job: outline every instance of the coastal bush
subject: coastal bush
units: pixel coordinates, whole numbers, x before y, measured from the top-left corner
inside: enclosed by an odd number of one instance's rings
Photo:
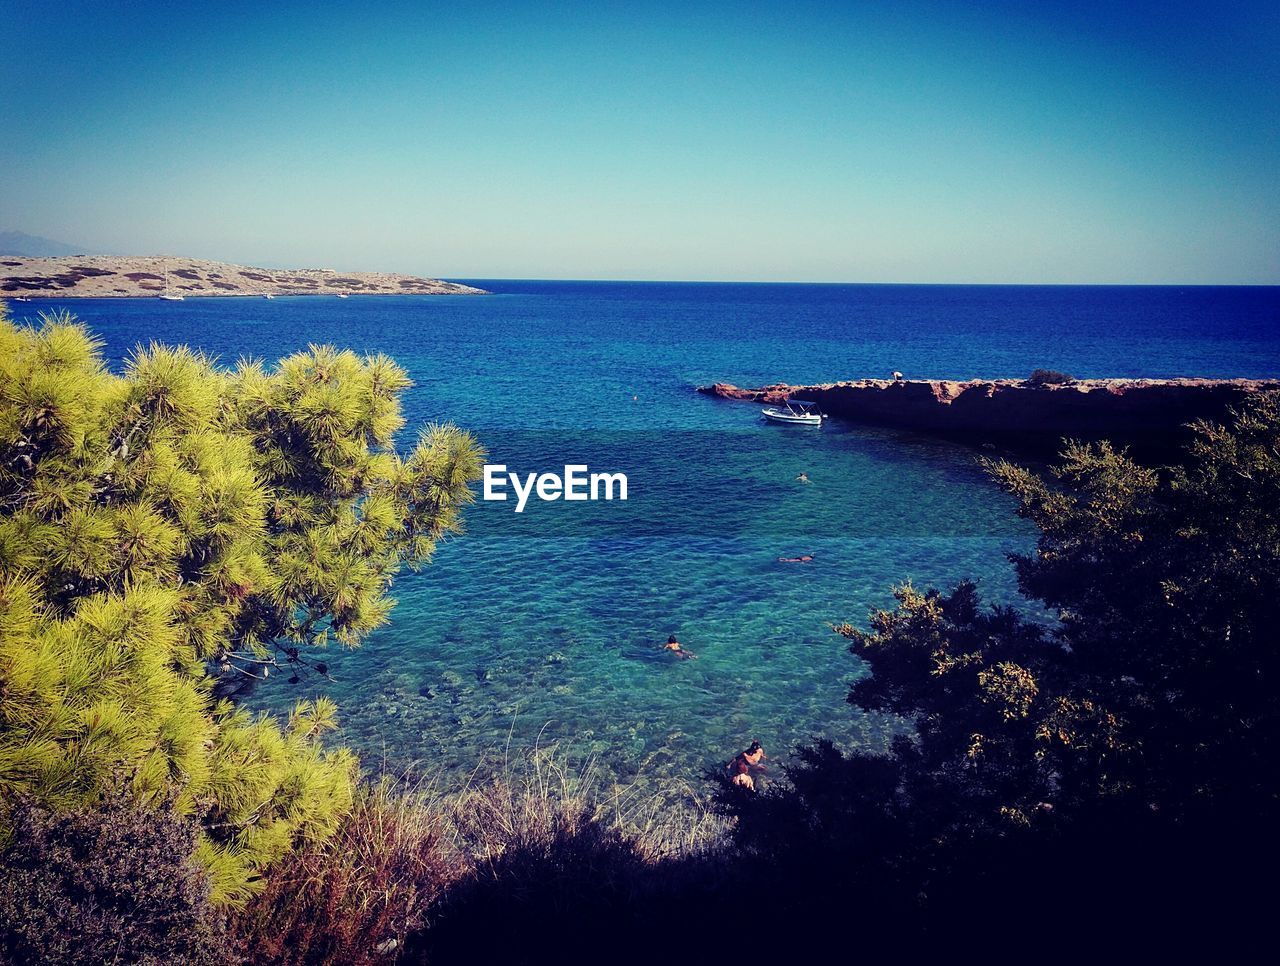
[[[1269,816],[1280,788],[1272,763],[1280,746],[1280,660],[1272,610],[1280,594],[1280,393],[1260,393],[1232,413],[1227,426],[1200,420],[1181,464],[1159,472],[1141,466],[1108,445],[1069,446],[1050,480],[1003,461],[989,465],[993,477],[1020,500],[1020,512],[1041,530],[1036,552],[1013,557],[1022,591],[1050,606],[1061,622],[1053,634],[1056,676],[1043,726],[1070,750],[1063,765],[1067,793],[1129,796],[1169,817],[1233,810],[1239,818]]]
[[[1031,373],[1027,381],[1031,386],[1064,385],[1073,382],[1074,378],[1066,373],[1049,369],[1037,368]]]
[[[1280,852],[1276,828],[1280,780],[1274,767],[1280,738],[1280,660],[1272,610],[1280,594],[1280,394],[1259,394],[1232,414],[1228,426],[1199,422],[1182,466],[1156,470],[1107,445],[1069,445],[1049,476],[999,460],[986,466],[1041,531],[1036,550],[1013,557],[1022,593],[1045,604],[1054,620],[982,603],[975,585],[963,582],[950,592],[899,587],[896,608],[872,613],[868,627],[836,627],[873,672],[853,686],[848,700],[866,709],[896,715],[913,727],[885,756],[843,753],[823,743],[803,751],[786,784],[756,796],[726,787],[722,804],[735,817],[734,842],[794,908],[819,909],[892,897],[883,920],[896,928],[908,919],[943,935],[987,909],[1000,909],[1004,922],[1030,930],[1047,908],[1101,933],[1109,925],[1136,935],[1156,922],[1239,922],[1263,901],[1244,885]]]
[[[167,809],[144,808],[117,796],[58,813],[27,800],[16,805],[10,819],[9,839],[0,850],[0,962],[35,964],[153,963],[219,964],[231,961],[232,953],[209,899],[210,877],[193,858],[198,830],[193,822]]]
[[[472,437],[449,426],[429,426],[406,457],[392,449],[408,375],[390,360],[315,346],[272,367],[247,361],[228,371],[191,349],[154,346],[134,352],[118,375],[107,370],[98,340],[64,313],[25,329],[0,316],[0,787],[5,801],[26,794],[55,809],[70,809],[116,790],[200,819],[197,854],[210,871],[215,902],[242,902],[261,885],[258,872],[293,848],[325,839],[352,803],[355,760],[345,749],[325,750],[320,739],[335,726],[335,707],[326,699],[300,703],[284,722],[250,714],[226,699],[243,685],[328,670],[315,653],[330,640],[353,647],[388,618],[391,580],[399,567],[423,564],[440,538],[456,532],[482,457]]]

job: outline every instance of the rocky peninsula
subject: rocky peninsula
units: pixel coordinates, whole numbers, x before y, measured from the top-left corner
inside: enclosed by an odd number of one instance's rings
[[[696,391],[724,399],[776,404],[789,399],[813,400],[825,414],[856,422],[900,428],[976,444],[991,444],[1024,452],[1050,455],[1058,450],[1064,438],[1093,441],[1106,438],[1150,456],[1167,456],[1189,437],[1187,424],[1198,419],[1222,420],[1228,409],[1241,403],[1252,393],[1280,388],[1280,380],[1178,378],[1174,379],[1071,379],[1056,385],[1016,379],[972,380],[899,380],[867,379],[812,385],[775,384],[748,390],[720,382]]]
[[[0,297],[155,297],[165,292],[185,297],[208,296],[384,295],[401,294],[447,295],[485,293],[480,289],[441,280],[394,273],[368,272],[340,272],[329,269],[286,270],[258,268],[207,260],[170,256],[96,256],[40,257],[0,256]]]

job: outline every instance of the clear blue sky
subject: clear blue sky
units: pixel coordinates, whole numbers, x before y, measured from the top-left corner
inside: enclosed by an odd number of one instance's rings
[[[116,252],[182,254],[269,265],[401,270],[450,277],[506,277],[951,282],[1280,282],[1280,5],[1274,2],[940,3],[546,3],[149,3],[0,0],[0,226]]]

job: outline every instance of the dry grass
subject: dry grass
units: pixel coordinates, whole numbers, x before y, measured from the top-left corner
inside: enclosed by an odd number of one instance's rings
[[[342,963],[361,964],[387,961],[404,942],[406,934],[423,926],[431,903],[465,871],[450,844],[451,834],[445,814],[425,799],[402,793],[387,781],[367,788],[337,834],[321,847],[293,853],[270,869],[265,889],[232,923],[246,961],[257,963]]]
[[[476,783],[447,799],[460,846],[479,862],[493,857],[514,844],[541,841],[553,835],[580,832],[588,826],[625,838],[645,862],[697,853],[721,841],[725,820],[712,810],[708,797],[687,785],[652,786],[640,782],[603,791],[592,760],[575,769],[554,749],[536,751],[519,764],[504,762],[496,778]]]
[[[636,785],[600,793],[593,764],[574,769],[555,753],[542,750],[517,763],[500,762],[494,777],[477,779],[461,790],[443,790],[438,781],[382,781],[368,786],[340,831],[322,847],[292,854],[270,870],[264,891],[232,923],[240,950],[249,962],[268,964],[365,964],[391,961],[404,951],[409,937],[427,935],[440,919],[456,934],[497,919],[517,919],[526,908],[567,914],[602,901],[629,903],[653,892],[667,862],[710,853],[722,838],[723,822],[691,789],[648,790]]]

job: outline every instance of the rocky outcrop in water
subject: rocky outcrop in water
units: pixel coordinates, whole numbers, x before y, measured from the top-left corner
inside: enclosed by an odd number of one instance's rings
[[[825,414],[857,422],[900,428],[979,444],[988,443],[1029,452],[1054,453],[1064,438],[1087,440],[1109,439],[1149,455],[1167,455],[1190,436],[1185,424],[1198,419],[1222,420],[1229,408],[1242,403],[1251,393],[1280,388],[1280,380],[1171,379],[1078,379],[1059,385],[1039,385],[1026,380],[887,380],[869,379],[804,386],[778,384],[747,390],[722,383],[697,388],[699,392],[725,399],[774,404],[792,398],[816,401]]]

